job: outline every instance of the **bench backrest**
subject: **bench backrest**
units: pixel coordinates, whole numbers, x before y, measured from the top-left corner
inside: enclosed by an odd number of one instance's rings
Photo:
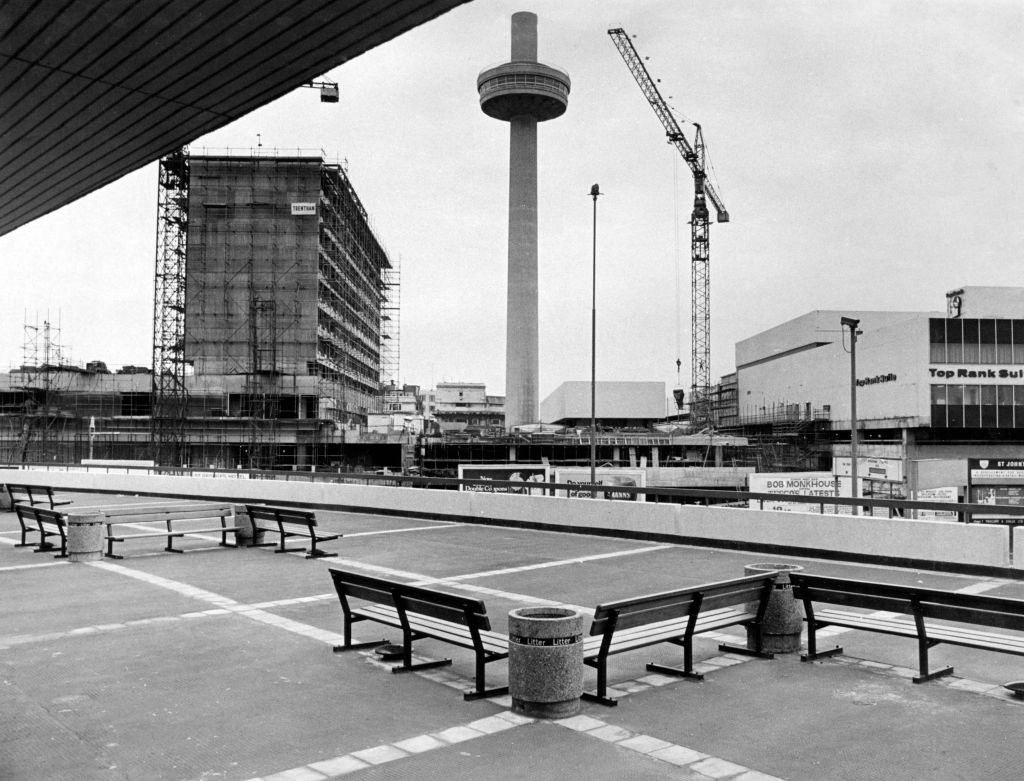
[[[397,584],[391,581],[357,572],[329,568],[331,578],[342,604],[347,607],[347,601],[348,597],[376,603],[393,604],[393,591]]]
[[[34,519],[38,524],[47,524],[62,527],[66,525],[63,516],[60,512],[54,510],[22,503],[14,504],[17,515],[23,519],[27,517]]]
[[[309,527],[317,527],[315,512],[301,510],[296,508],[263,506],[259,505],[246,505],[247,512],[252,520],[266,521],[271,523],[296,524]]]
[[[895,584],[839,578],[794,572],[790,577],[793,583],[796,598],[807,601],[895,612],[942,620],[975,624],[1024,631],[1024,600],[980,594],[968,594]]]
[[[27,503],[31,505],[46,503],[52,508],[54,501],[51,487],[45,486],[39,486],[15,484],[6,484],[6,489],[11,501],[12,505],[19,503]]]
[[[763,606],[767,604],[767,597],[776,573],[764,573],[665,592],[658,593],[597,605],[590,631],[591,636],[603,634],[610,628],[625,629],[689,616],[693,610],[706,611],[752,602],[758,602],[755,614],[763,612]]]
[[[397,609],[445,620],[481,630],[490,630],[490,624],[483,601],[418,587],[351,571],[328,568],[343,606],[347,606],[347,597],[396,606]]]
[[[490,624],[484,604],[481,600],[408,585],[399,585],[395,595],[401,602],[404,610],[482,630],[490,630]]]

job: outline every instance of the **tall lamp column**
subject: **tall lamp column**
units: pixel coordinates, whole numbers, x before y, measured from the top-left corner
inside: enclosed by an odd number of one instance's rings
[[[592,317],[591,340],[591,416],[590,439],[590,479],[592,485],[596,485],[596,230],[597,200],[600,193],[598,184],[593,184],[590,193],[593,199],[592,264]]]
[[[854,499],[858,498],[858,488],[857,484],[858,478],[858,434],[856,382],[856,349],[857,335],[861,332],[857,330],[860,320],[847,317],[841,317],[841,326],[850,328],[850,355],[851,377],[850,381],[851,403],[850,407],[851,415],[851,495]],[[860,509],[855,503],[852,507],[852,514],[858,515]]]

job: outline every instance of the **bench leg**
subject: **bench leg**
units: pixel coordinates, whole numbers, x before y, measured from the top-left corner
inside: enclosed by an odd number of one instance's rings
[[[690,670],[652,663],[647,663],[646,670],[653,672],[658,672],[663,674],[691,679],[700,681],[704,679],[704,675]]]
[[[336,653],[340,653],[351,650],[370,648],[377,647],[389,643],[386,639],[379,640],[353,643],[348,641],[343,645],[334,645],[331,650]]]
[[[843,649],[841,646],[837,646],[829,650],[809,652],[800,656],[801,661],[808,662],[821,658],[825,658],[841,654],[843,653]]]
[[[586,691],[582,692],[581,698],[585,701],[594,702],[610,707],[615,707],[618,703],[616,699],[607,696],[607,678],[606,659],[599,657],[592,660],[585,660],[584,663],[596,669],[597,673],[597,688],[596,693],[591,693]]]
[[[719,644],[719,650],[731,653],[767,659],[774,659],[774,652],[759,651],[755,649],[750,649],[744,646],[740,646],[722,643],[724,644]]]
[[[507,658],[507,654],[495,655],[488,657],[482,654],[478,653],[476,657],[476,686],[475,690],[464,693],[464,700],[469,701],[506,695],[509,690],[509,686],[498,687],[490,689],[486,688],[485,676],[486,662]]]
[[[426,662],[405,664],[392,667],[392,673],[402,673],[429,669],[452,665],[452,659],[444,659],[442,660],[430,661]]]
[[[920,675],[913,677],[912,681],[916,684],[925,682],[939,678],[953,673],[953,667],[947,667],[934,672],[929,672],[929,665],[928,652],[930,648],[938,644],[939,642],[925,639],[919,639],[919,665]]]
[[[326,552],[321,549],[317,549],[314,544],[314,546],[311,550],[306,556],[307,559],[317,558],[321,558],[334,557],[338,555],[336,552]]]

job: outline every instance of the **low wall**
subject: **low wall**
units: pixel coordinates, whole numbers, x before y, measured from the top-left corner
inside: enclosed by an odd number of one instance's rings
[[[314,508],[369,511],[431,518],[566,530],[785,554],[965,571],[1011,569],[1010,528],[1002,526],[764,511],[743,508],[628,502],[366,485],[148,475],[118,475],[77,472],[0,470],[0,482],[29,483],[62,489],[252,502],[300,504]],[[1024,571],[1024,532],[1013,540],[1014,568]]]

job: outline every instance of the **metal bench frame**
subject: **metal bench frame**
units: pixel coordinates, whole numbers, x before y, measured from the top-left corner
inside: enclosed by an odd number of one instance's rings
[[[1024,632],[1024,600],[977,594],[970,594],[876,582],[822,576],[804,573],[791,573],[795,597],[803,602],[808,630],[807,653],[800,657],[804,662],[843,653],[840,646],[823,651],[818,650],[816,633],[818,629],[832,625],[917,639],[920,674],[912,678],[915,684],[952,674],[953,666],[931,671],[929,664],[929,649],[941,643],[1024,656],[1024,634],[1016,636],[934,622],[939,621],[978,625]],[[817,609],[814,603],[902,614],[895,616],[881,616],[833,608]]]
[[[286,540],[291,537],[305,537],[311,539],[311,545],[306,558],[336,557],[338,553],[329,553],[317,548],[317,543],[339,539],[342,534],[324,535],[317,533],[318,525],[314,512],[288,507],[278,507],[263,505],[246,505],[246,509],[252,528],[254,547],[278,545],[273,542],[265,543],[255,542],[259,532],[266,531],[279,534],[279,545],[274,553],[298,552],[305,551],[305,548],[286,548]]]
[[[698,680],[704,676],[693,671],[693,639],[695,635],[736,625],[751,627],[755,648],[720,644],[720,650],[771,659],[774,655],[763,650],[759,631],[774,584],[776,573],[764,573],[597,605],[588,638],[584,642],[584,663],[598,670],[596,693],[584,692],[583,699],[614,707],[618,702],[607,695],[607,658],[612,655],[662,643],[683,646],[685,664],[680,668],[651,663],[646,665],[646,670]]]
[[[508,657],[508,637],[492,631],[483,601],[330,567],[330,572],[344,615],[344,645],[334,647],[335,652],[382,645],[385,641],[352,643],[351,625],[357,621],[369,620],[402,630],[402,664],[392,668],[393,674],[451,665],[451,659],[412,663],[413,641],[429,638],[472,650],[475,655],[475,690],[464,693],[464,699],[471,700],[500,696],[508,693],[508,686],[487,689],[485,678],[486,665]],[[367,603],[357,607],[350,605],[350,598]]]

